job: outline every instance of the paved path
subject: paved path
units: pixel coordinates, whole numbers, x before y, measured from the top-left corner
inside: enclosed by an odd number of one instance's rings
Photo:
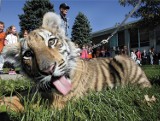
[[[24,79],[25,77],[23,75],[19,74],[10,75],[8,74],[0,74],[0,80],[15,80]]]

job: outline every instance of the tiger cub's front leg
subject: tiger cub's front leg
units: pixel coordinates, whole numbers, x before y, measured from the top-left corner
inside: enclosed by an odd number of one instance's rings
[[[4,97],[0,98],[0,107],[5,106],[7,111],[9,110],[18,112],[22,112],[24,109],[24,107],[20,101],[20,99],[16,96],[12,96],[14,97]]]

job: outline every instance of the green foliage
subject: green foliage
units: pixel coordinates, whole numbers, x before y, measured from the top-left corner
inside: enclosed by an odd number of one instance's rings
[[[144,66],[142,67],[149,78],[151,80],[158,80],[158,83],[154,83],[152,87],[153,88],[147,89],[149,88],[142,89],[136,86],[132,86],[130,85],[123,88],[119,87],[116,89],[107,89],[100,92],[91,92],[86,96],[80,99],[77,99],[77,101],[69,101],[67,105],[64,109],[60,110],[58,110],[48,107],[48,102],[46,101],[42,101],[38,93],[34,95],[33,95],[31,100],[27,100],[30,98],[28,97],[23,98],[24,102],[25,111],[21,113],[10,113],[11,119],[25,121],[60,121],[156,121],[160,120],[160,109],[159,111],[160,103],[160,72],[160,66]],[[146,102],[144,98],[144,95],[148,95],[150,98],[154,95],[157,101],[153,102]],[[26,81],[22,81],[21,83],[22,85],[26,85]],[[37,98],[38,102],[39,103],[34,103],[35,98]],[[0,92],[5,89],[4,88],[0,87]],[[0,84],[1,85],[6,86],[5,82]],[[18,89],[18,86],[14,87]],[[25,86],[28,88],[30,87]]]
[[[141,20],[138,25],[140,26],[140,25],[144,27],[154,28],[155,27],[158,25],[160,25],[160,0],[142,0],[141,6],[139,8],[133,15],[133,17],[139,18],[138,17],[142,18],[142,22]],[[138,0],[119,0],[119,3],[123,6],[129,5],[134,6],[136,5]]]
[[[47,12],[50,11],[54,12],[53,6],[50,2],[50,0],[27,0],[25,4],[24,5],[23,10],[24,14],[19,15],[20,22],[21,32],[24,30],[32,31],[33,30],[41,26],[42,22],[43,15]]]
[[[90,43],[91,39],[91,32],[92,30],[90,26],[90,23],[87,18],[83,13],[79,12],[76,18],[75,19],[74,26],[73,24],[72,30],[72,34],[71,32],[72,37],[71,40],[80,45],[86,44]]]

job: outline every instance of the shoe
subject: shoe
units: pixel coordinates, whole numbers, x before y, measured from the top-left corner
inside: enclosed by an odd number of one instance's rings
[[[8,75],[9,73],[9,75],[13,75],[17,73],[14,71],[9,71]]]

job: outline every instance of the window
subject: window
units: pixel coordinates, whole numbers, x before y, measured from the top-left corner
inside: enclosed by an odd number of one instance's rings
[[[149,30],[147,29],[140,29],[139,33],[140,31],[140,45],[141,47],[148,46],[149,46]]]
[[[117,38],[116,34],[109,40],[109,44],[111,48],[114,47],[118,46],[117,45]]]
[[[131,29],[130,32],[130,47],[133,48],[137,48],[138,46],[138,29],[134,28],[136,29]]]
[[[160,28],[156,30],[156,44],[159,45],[160,45]]]
[[[120,46],[124,46],[125,44],[125,42],[124,31],[120,31],[119,33],[118,31],[118,44],[119,48]]]

